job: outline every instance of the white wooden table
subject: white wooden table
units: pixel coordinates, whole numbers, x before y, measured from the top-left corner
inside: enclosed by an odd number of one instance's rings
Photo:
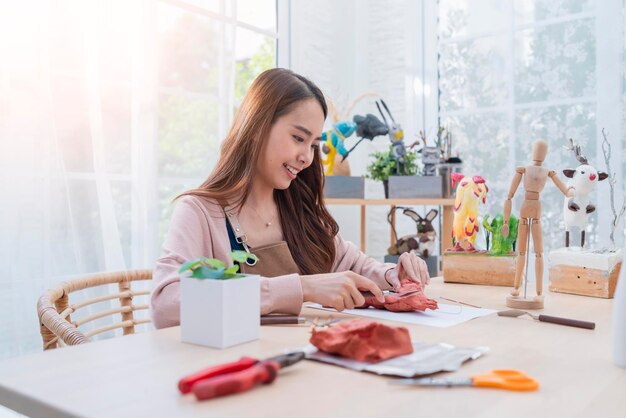
[[[354,372],[334,366],[305,361],[284,370],[273,384],[256,388],[246,393],[199,403],[191,396],[180,396],[176,384],[180,377],[210,365],[235,360],[244,355],[262,358],[282,353],[286,349],[306,345],[309,333],[308,326],[263,326],[260,340],[225,350],[217,350],[181,343],[178,327],[117,338],[44,352],[0,362],[0,404],[33,417],[72,416],[105,417],[294,417],[379,417],[393,411],[393,416],[536,417],[548,416],[587,417],[626,417],[626,371],[611,362],[610,322],[613,301],[561,294],[547,294],[545,313],[597,322],[597,328],[592,331],[493,315],[448,328],[409,326],[412,339],[433,342],[447,342],[460,346],[488,345],[492,350],[486,356],[465,365],[451,376],[467,375],[497,368],[517,368],[538,379],[542,387],[537,392],[521,393],[490,389],[464,388],[423,388],[390,386],[386,377]],[[437,277],[426,290],[430,297],[444,296],[496,309],[505,309],[506,288],[445,284]],[[308,308],[303,311],[308,317],[325,316],[324,312]]]

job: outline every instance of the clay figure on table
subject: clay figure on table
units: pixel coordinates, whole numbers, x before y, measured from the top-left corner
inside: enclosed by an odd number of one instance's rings
[[[383,309],[395,312],[401,312],[424,311],[427,309],[435,310],[439,308],[436,300],[428,298],[424,293],[420,283],[411,281],[401,281],[401,285],[397,290],[398,295],[385,295],[385,301],[381,303],[374,297],[365,297],[365,304],[358,308],[364,308],[373,307],[379,309]],[[415,292],[407,296],[402,296],[404,293]]]
[[[509,222],[509,229],[510,231],[507,237],[502,237],[502,228],[504,225],[504,218],[502,214],[499,214],[490,221],[489,215],[484,216],[482,224],[487,234],[487,248],[492,255],[504,255],[514,253],[517,236],[518,220],[515,216],[511,215]]]
[[[485,203],[487,194],[489,190],[484,179],[480,176],[469,177],[459,173],[452,173],[452,182],[453,188],[458,182],[454,206],[453,231],[452,231],[454,246],[452,249],[447,249],[448,252],[476,252],[474,245],[476,234],[479,229],[478,214],[478,208],[479,202]],[[468,248],[462,247],[464,243]]]
[[[570,242],[570,232],[572,227],[577,227],[580,231],[580,246],[584,248],[585,240],[585,230],[588,223],[589,214],[593,213],[597,208],[591,201],[590,196],[599,181],[602,181],[608,178],[608,174],[604,172],[598,172],[593,166],[589,165],[587,158],[582,154],[581,147],[570,138],[568,150],[573,151],[577,160],[581,164],[575,169],[567,169],[563,170],[564,175],[569,179],[567,185],[576,189],[576,197],[565,197],[564,202],[565,240],[565,246],[569,248]]]
[[[519,297],[521,283],[525,267],[525,263],[530,236],[532,235],[535,254],[536,300],[543,300],[542,291],[544,262],[543,261],[543,238],[541,222],[541,209],[540,195],[548,179],[551,179],[564,196],[575,197],[575,191],[572,187],[568,188],[559,178],[556,172],[542,166],[548,151],[548,144],[542,140],[538,140],[532,143],[532,165],[518,167],[513,178],[504,206],[504,218],[502,230],[502,235],[505,239],[509,234],[509,224],[512,207],[512,200],[519,186],[522,181],[525,193],[520,212],[518,228],[518,255],[516,261],[514,288],[511,292],[512,297]]]

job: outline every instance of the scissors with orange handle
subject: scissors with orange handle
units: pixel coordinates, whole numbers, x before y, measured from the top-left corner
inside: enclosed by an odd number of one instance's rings
[[[500,369],[498,370],[493,370],[487,373],[474,375],[470,377],[432,378],[400,379],[393,380],[389,383],[395,384],[423,386],[444,386],[448,387],[463,386],[485,387],[496,388],[515,391],[533,391],[539,389],[539,382],[535,379],[518,370],[506,370]]]

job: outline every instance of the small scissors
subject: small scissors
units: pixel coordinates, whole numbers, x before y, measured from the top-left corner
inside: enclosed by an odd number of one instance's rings
[[[518,370],[493,370],[487,373],[474,375],[468,378],[459,377],[445,378],[428,378],[406,379],[398,379],[390,381],[391,384],[425,386],[444,386],[449,387],[462,386],[488,387],[516,391],[531,391],[539,389],[539,382],[535,379]]]

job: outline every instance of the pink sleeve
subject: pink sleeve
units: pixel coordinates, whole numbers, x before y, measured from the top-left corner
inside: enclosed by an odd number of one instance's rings
[[[399,282],[390,275],[385,278],[386,272],[397,266],[392,263],[382,263],[368,256],[361,251],[352,243],[348,241],[344,241],[338,234],[335,239],[336,249],[336,256],[332,271],[335,272],[350,270],[370,279],[376,283],[382,290],[390,290],[399,287]]]
[[[167,237],[163,245],[161,257],[157,260],[153,275],[153,291],[151,299],[152,315],[153,322],[156,328],[161,328],[179,325],[180,319],[179,306],[180,302],[179,281],[178,270],[184,262],[202,256],[213,257],[210,232],[206,218],[194,199],[183,198],[177,202],[171,220]]]
[[[155,328],[161,328],[180,325],[180,298],[178,269],[186,261],[202,256],[226,260],[230,245],[227,236],[217,230],[215,218],[208,216],[202,208],[199,200],[190,196],[178,200],[172,216],[167,237],[164,243],[161,257],[157,260],[153,275],[153,290],[151,298],[152,317]],[[303,296],[299,275],[292,274],[271,278],[261,278],[261,315],[276,312],[298,314],[302,308]],[[222,217],[218,222],[225,222]]]

